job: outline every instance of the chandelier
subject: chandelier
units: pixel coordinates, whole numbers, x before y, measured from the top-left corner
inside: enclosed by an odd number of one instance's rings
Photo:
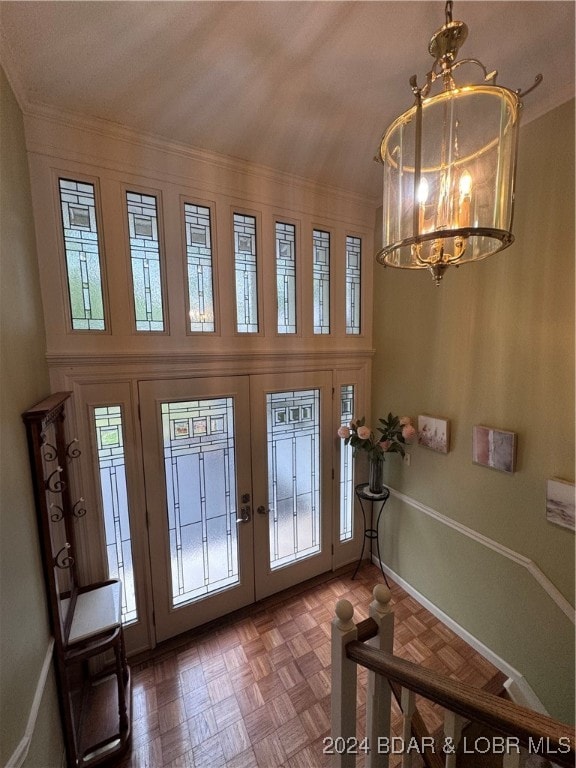
[[[385,266],[413,269],[428,269],[438,285],[448,267],[480,260],[506,248],[513,242],[512,226],[516,161],[521,98],[542,82],[539,74],[531,88],[522,93],[495,84],[497,70],[489,72],[478,59],[455,59],[468,34],[467,24],[452,19],[452,1],[445,5],[446,22],[432,37],[428,48],[435,61],[422,87],[418,87],[416,74],[409,80],[416,103],[392,123],[381,141],[378,159],[384,167],[383,222],[383,247],[376,255],[376,260]],[[481,84],[457,86],[453,77],[455,70],[466,64],[474,64],[482,70],[484,76]],[[441,81],[444,89],[435,96],[428,95],[437,80]]]

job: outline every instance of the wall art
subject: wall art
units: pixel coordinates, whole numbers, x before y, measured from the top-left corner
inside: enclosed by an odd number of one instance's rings
[[[449,449],[450,433],[450,422],[446,419],[441,418],[428,415],[419,415],[417,420],[418,438],[418,444],[436,451],[443,453],[448,453]]]
[[[477,464],[508,473],[515,472],[517,435],[513,432],[478,425],[473,427],[473,462]]]
[[[547,480],[546,506],[546,512],[547,520],[557,525],[573,530],[575,530],[575,510],[576,504],[575,487],[574,483],[557,478]]]

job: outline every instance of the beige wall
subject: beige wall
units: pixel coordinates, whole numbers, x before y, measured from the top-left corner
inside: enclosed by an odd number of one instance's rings
[[[573,101],[521,128],[514,245],[484,262],[450,270],[437,289],[428,273],[378,268],[374,284],[374,335],[376,351],[372,383],[372,420],[391,411],[415,416],[424,413],[450,418],[452,430],[451,450],[446,456],[414,445],[409,468],[392,456],[385,469],[392,488],[533,561],[567,600],[574,602],[574,533],[547,522],[545,509],[546,479],[556,476],[574,482],[574,105]],[[387,564],[524,676],[552,715],[570,720],[574,717],[574,627],[527,570],[471,537],[458,532],[396,497],[389,503],[382,540]],[[478,424],[514,431],[518,436],[518,466],[513,476],[472,464],[472,426]]]
[[[0,420],[1,435],[0,454],[0,525],[1,640],[0,667],[0,764],[5,765],[22,740],[50,639],[24,426],[19,414],[49,393],[45,359],[45,344],[27,164],[21,112],[4,74],[0,68],[1,102],[1,198],[0,205],[1,227],[0,332],[1,367]],[[62,741],[59,732],[58,710],[53,677],[49,674],[26,764],[32,768],[48,768],[61,765]]]

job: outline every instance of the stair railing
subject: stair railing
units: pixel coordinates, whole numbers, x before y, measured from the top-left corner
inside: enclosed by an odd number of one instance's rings
[[[391,755],[401,755],[401,768],[410,768],[417,756],[427,768],[455,768],[459,745],[468,754],[477,754],[477,765],[482,765],[482,754],[501,754],[503,768],[519,768],[522,748],[546,758],[556,765],[575,768],[576,734],[574,728],[510,701],[432,671],[393,655],[394,616],[390,606],[390,591],[380,583],[374,589],[367,620],[354,624],[354,607],[346,600],[338,601],[332,625],[332,735],[325,740],[325,751],[332,755],[332,768],[355,768],[358,758],[365,756],[365,768],[388,768]],[[427,732],[415,705],[416,694],[440,705],[445,709],[444,731],[439,741]],[[366,735],[358,736],[356,722],[358,664],[368,670],[366,705]],[[477,722],[497,731],[500,736],[475,738],[469,745],[462,738],[462,730],[467,721]],[[401,735],[393,736],[391,729],[391,713],[392,693],[398,701],[402,715]]]

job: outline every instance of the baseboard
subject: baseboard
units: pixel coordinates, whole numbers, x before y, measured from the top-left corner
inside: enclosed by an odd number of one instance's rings
[[[522,674],[459,624],[385,564],[380,561],[377,556],[372,554],[372,562],[383,570],[398,585],[463,640],[509,678],[504,685],[512,701],[544,714],[548,714],[545,708],[525,679]]]
[[[20,768],[23,764],[28,754],[32,740],[49,670],[51,665],[54,645],[54,639],[51,638],[48,645],[43,663],[36,687],[30,711],[23,736],[18,745],[6,764],[5,768]]]

